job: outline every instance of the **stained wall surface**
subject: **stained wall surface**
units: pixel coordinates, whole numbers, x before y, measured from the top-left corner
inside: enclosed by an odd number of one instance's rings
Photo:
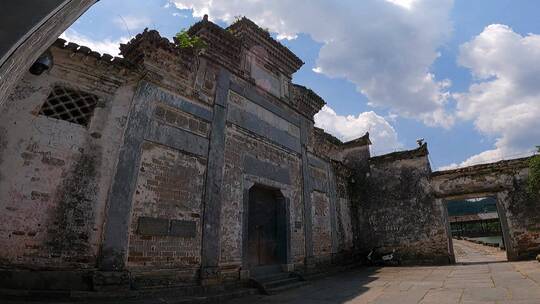
[[[97,57],[89,57],[84,53],[74,53],[70,50],[54,47],[53,52],[56,64],[50,72],[41,77],[27,74],[9,98],[11,107],[5,108],[0,114],[0,201],[2,212],[0,216],[0,242],[3,249],[0,254],[2,265],[16,265],[35,268],[77,269],[94,267],[97,260],[108,192],[122,139],[122,135],[129,110],[134,87],[130,74],[122,72],[120,67],[111,63],[104,66]],[[88,126],[49,117],[40,113],[41,108],[51,93],[57,86],[93,94],[99,99]]]
[[[305,272],[318,272],[317,265],[333,265],[352,260],[353,220],[347,182],[349,172],[340,159],[341,142],[313,126],[313,116],[325,103],[311,90],[291,83],[292,73],[301,66],[301,61],[248,19],[243,20],[227,31],[204,19],[189,30],[206,39],[209,46],[205,55],[197,55],[190,49],[180,49],[154,31],[145,31],[121,48],[124,59],[117,59],[59,40],[51,49],[56,64],[51,71],[39,76],[27,75],[10,98],[10,106],[1,113],[0,198],[6,212],[0,215],[0,240],[7,249],[1,253],[2,267],[16,271],[21,267],[62,269],[62,272],[48,273],[48,278],[75,278],[81,269],[86,287],[72,285],[69,289],[146,288],[217,283],[248,278],[247,250],[249,190],[254,186],[272,189],[285,208],[285,251],[284,270]],[[58,112],[63,96],[50,106],[52,112],[43,112],[45,101],[57,86],[96,96],[98,101],[88,125],[68,122],[70,118]],[[36,288],[35,274],[23,273],[33,278],[21,280],[21,288]],[[264,52],[254,50],[253,43],[259,43]],[[67,288],[60,283],[50,288]]]
[[[359,240],[362,251],[369,252],[372,248],[381,247],[383,251],[395,249],[403,264],[447,264],[453,262],[453,257],[449,245],[444,205],[435,198],[431,184],[431,170],[427,154],[427,147],[423,146],[415,150],[395,153],[371,158],[369,162],[369,170],[359,186],[365,187],[365,191],[361,193],[359,206],[360,222]]]

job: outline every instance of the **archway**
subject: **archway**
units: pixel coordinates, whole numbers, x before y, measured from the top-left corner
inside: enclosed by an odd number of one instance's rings
[[[496,195],[471,195],[445,200],[445,206],[447,210],[447,221],[449,226],[449,230],[451,247],[449,249],[453,251],[453,255],[457,263],[462,264],[471,264],[497,262],[507,261],[506,245],[507,243],[507,231],[503,228]]]

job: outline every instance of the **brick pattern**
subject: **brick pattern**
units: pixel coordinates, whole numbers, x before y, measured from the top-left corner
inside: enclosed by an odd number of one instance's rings
[[[311,195],[312,205],[312,216],[313,220],[312,225],[313,241],[313,251],[315,257],[324,257],[331,254],[332,245],[331,232],[330,209],[330,204],[329,199],[326,193],[315,191],[313,191]]]
[[[328,176],[326,170],[321,169],[317,167],[311,166],[309,166],[309,172],[311,179],[312,186],[312,190],[315,190],[323,192],[327,192],[329,190],[328,187],[328,181],[329,183]]]
[[[290,196],[291,228],[291,245],[292,257],[295,263],[301,263],[304,256],[303,208],[301,196],[302,183],[301,162],[297,155],[291,154],[278,147],[259,138],[252,134],[229,125],[226,132],[224,179],[223,183],[224,187],[222,200],[221,251],[221,260],[223,264],[229,263],[240,264],[242,257],[242,237],[243,193],[243,156],[248,153],[262,160],[290,168],[292,185],[275,185],[275,187],[287,187],[286,191]]]
[[[153,79],[162,87],[170,91],[207,106],[213,106],[216,87],[218,70],[218,66],[199,56],[194,56],[193,50],[189,49],[179,49],[175,44],[164,38],[155,30],[146,30],[128,43],[120,47],[122,55],[128,60],[138,64],[147,68],[147,79]]]
[[[128,266],[135,269],[144,268],[151,269],[155,267],[164,268],[185,267],[195,269],[200,266],[202,197],[206,167],[206,160],[156,144],[145,142],[143,146],[142,156],[134,199],[128,258]],[[174,220],[196,221],[197,225],[195,237],[162,236],[142,235],[137,233],[137,227],[140,217],[147,217]]]
[[[349,200],[344,198],[338,198],[336,207],[337,211],[336,213],[337,217],[337,234],[339,242],[339,246],[338,251],[348,251],[352,250],[353,246],[353,234],[352,227],[351,212],[352,208]]]
[[[178,128],[181,129],[186,130],[204,137],[208,137],[210,129],[209,123],[195,117],[189,114],[184,112],[162,104],[157,104],[154,111],[154,116],[156,119]]]
[[[351,251],[353,248],[353,224],[354,218],[352,202],[349,196],[348,189],[348,185],[349,177],[342,165],[334,162],[332,168],[333,168],[336,178],[336,184],[337,200],[336,205],[337,227],[337,236],[339,241],[339,245],[338,251]]]

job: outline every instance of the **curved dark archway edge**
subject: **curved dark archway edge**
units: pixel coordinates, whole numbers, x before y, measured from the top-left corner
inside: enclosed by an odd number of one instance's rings
[[[0,109],[4,106],[5,101],[15,86],[38,57],[72,24],[90,7],[99,0],[50,0],[44,1],[19,0],[4,2],[0,11]]]

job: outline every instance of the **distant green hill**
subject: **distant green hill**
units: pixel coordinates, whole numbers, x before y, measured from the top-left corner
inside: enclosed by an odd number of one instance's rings
[[[455,216],[473,214],[492,212],[497,212],[496,203],[496,197],[487,197],[485,198],[476,199],[468,200],[456,200],[447,202],[449,216]]]

